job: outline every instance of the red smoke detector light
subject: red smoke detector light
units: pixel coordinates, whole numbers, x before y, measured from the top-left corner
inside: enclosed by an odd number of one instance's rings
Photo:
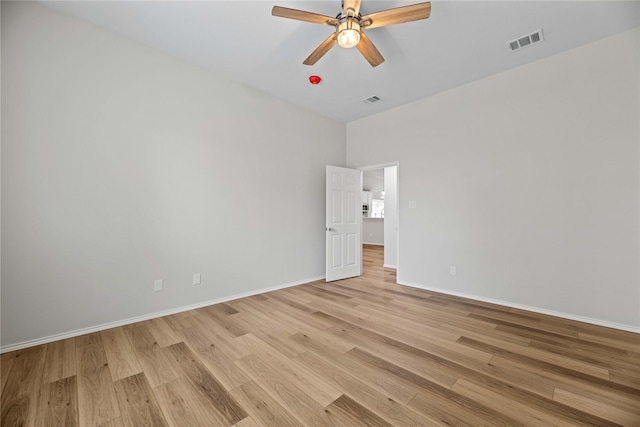
[[[321,79],[319,76],[313,75],[309,77],[309,82],[314,85],[316,85],[320,83]]]

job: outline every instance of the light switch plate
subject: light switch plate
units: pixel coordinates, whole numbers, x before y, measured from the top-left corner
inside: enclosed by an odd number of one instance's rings
[[[197,273],[199,274],[193,274],[192,283],[194,285],[200,285],[201,283],[201,274]]]
[[[154,281],[154,292],[158,292],[163,291],[163,280],[159,279]]]

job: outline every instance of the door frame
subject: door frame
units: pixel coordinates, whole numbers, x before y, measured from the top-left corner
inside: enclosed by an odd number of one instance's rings
[[[398,219],[396,237],[397,237],[396,252],[396,283],[399,276],[400,268],[400,250],[399,252],[400,244],[400,179],[399,181],[400,173],[400,161],[393,161],[395,162],[390,162],[372,165],[358,167],[357,169],[361,170],[363,172],[370,170],[376,170],[383,169],[387,167],[396,166],[396,188],[397,206],[397,210],[396,215]]]

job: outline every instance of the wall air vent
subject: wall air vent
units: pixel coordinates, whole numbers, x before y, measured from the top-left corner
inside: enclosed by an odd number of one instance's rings
[[[377,96],[373,96],[363,100],[363,102],[369,104],[377,102],[381,100],[381,98]]]
[[[507,43],[507,44],[512,51],[538,43],[544,40],[542,31],[541,29],[532,33],[511,41]]]

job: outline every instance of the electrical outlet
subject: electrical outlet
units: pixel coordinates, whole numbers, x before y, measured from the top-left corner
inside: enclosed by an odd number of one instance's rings
[[[201,283],[201,274],[197,273],[199,274],[193,274],[192,283],[194,285],[200,285]]]
[[[163,291],[163,280],[159,279],[154,281],[154,292],[158,292]]]
[[[450,266],[450,275],[454,276],[457,275],[457,267],[455,266]]]
[[[409,200],[409,207],[410,209],[414,209],[417,208],[417,202],[415,200],[411,200],[410,202]]]

